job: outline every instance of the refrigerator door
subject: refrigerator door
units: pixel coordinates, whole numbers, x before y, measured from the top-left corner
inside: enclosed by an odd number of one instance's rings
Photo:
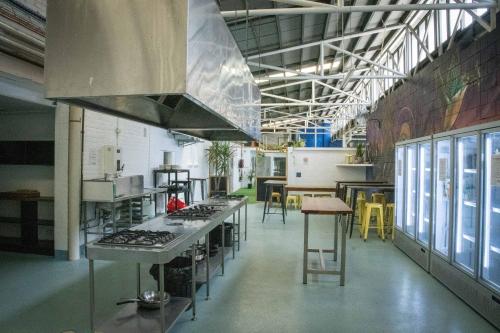
[[[456,139],[456,156],[455,160],[456,164],[455,187],[456,200],[455,204],[456,210],[454,225],[455,229],[454,252],[454,261],[471,273],[475,272],[476,244],[477,239],[476,230],[477,199],[479,194],[478,187],[478,170],[477,166],[478,148],[478,140],[476,135],[460,137]]]
[[[484,157],[484,195],[483,214],[484,218],[482,232],[483,230],[482,254],[481,277],[498,290],[500,290],[500,132],[485,134],[484,141],[485,146]]]
[[[431,186],[432,182],[431,163],[432,156],[431,155],[431,143],[427,142],[418,145],[419,154],[418,163],[418,202],[417,239],[425,245],[429,244],[430,221],[431,215]]]
[[[396,215],[396,227],[403,231],[404,209],[404,192],[405,194],[404,185],[404,157],[405,149],[402,145],[396,148],[396,157],[395,174],[396,172],[395,181],[395,187],[396,193],[395,197]]]
[[[417,209],[416,203],[417,193],[417,145],[408,145],[406,151],[406,215],[404,229],[405,233],[411,236],[415,236],[416,213]]]
[[[449,139],[446,139],[435,142],[434,177],[434,187],[435,191],[434,196],[434,218],[433,233],[434,237],[433,242],[433,250],[442,256],[449,257],[449,234],[450,230],[449,225],[452,199],[451,196],[451,143]]]

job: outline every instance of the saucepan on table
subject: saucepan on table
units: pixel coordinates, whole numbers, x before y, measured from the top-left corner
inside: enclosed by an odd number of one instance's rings
[[[136,302],[139,307],[147,309],[160,309],[160,291],[144,291],[138,298],[124,299],[116,303],[116,305],[119,305]],[[164,305],[168,304],[170,300],[170,295],[165,292],[164,295]]]

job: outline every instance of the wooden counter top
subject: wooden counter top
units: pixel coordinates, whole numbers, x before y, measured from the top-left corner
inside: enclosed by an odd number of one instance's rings
[[[352,209],[341,200],[338,198],[317,198],[303,197],[301,212],[307,214],[333,215],[338,214],[352,214]]]

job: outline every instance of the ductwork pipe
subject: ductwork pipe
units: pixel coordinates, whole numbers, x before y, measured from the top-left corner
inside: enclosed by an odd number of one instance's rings
[[[430,3],[424,4],[382,5],[358,6],[333,6],[325,7],[321,6],[302,8],[282,8],[260,9],[253,9],[248,11],[248,17],[249,16],[291,15],[314,14],[344,13],[361,12],[380,12],[403,11],[434,10],[469,9],[492,8],[496,8],[497,4],[493,2],[486,2],[484,3],[438,3],[434,4]],[[223,17],[232,18],[245,17],[247,14],[247,10],[236,10],[232,11],[222,11],[221,13]]]
[[[319,2],[314,1],[302,0],[272,0],[273,2],[286,3],[284,4],[295,5],[305,7],[336,7],[336,6]]]
[[[83,108],[69,106],[69,143],[68,154],[69,158],[68,163],[68,260],[76,260],[80,259],[80,214],[81,192],[81,160],[82,138]]]
[[[30,35],[18,30],[7,24],[1,21],[0,22],[0,29],[1,29],[16,37],[21,39],[41,49],[42,50],[44,50],[45,46],[45,42],[31,36]]]
[[[34,49],[30,47],[15,41],[11,40],[10,38],[0,35],[0,42],[5,44],[13,48],[26,53],[40,58],[43,60],[44,58],[44,53]]]

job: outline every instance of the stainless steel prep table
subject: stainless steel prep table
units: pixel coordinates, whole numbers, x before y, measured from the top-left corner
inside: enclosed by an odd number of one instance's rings
[[[209,199],[204,201],[205,204],[227,204],[223,210],[208,220],[183,220],[181,225],[171,225],[182,222],[178,219],[171,219],[167,216],[158,217],[130,229],[133,230],[170,231],[178,236],[164,247],[155,249],[139,247],[109,246],[92,243],[87,246],[87,254],[89,261],[90,298],[91,330],[96,333],[94,319],[95,315],[94,260],[104,260],[133,262],[137,264],[137,295],[141,294],[140,269],[140,263],[159,264],[159,284],[160,294],[164,293],[164,265],[191,247],[194,254],[196,242],[205,236],[207,254],[209,250],[209,240],[208,233],[218,225],[223,223],[229,217],[233,216],[233,224],[235,220],[235,215],[238,211],[238,221],[240,216],[239,211],[244,205],[246,212],[247,196],[239,200]],[[192,266],[192,294],[191,299],[179,297],[175,297],[165,306],[157,310],[149,310],[146,317],[143,311],[134,304],[127,305],[112,318],[103,323],[99,328],[98,332],[121,332],[119,333],[150,331],[167,332],[175,323],[177,318],[192,304],[193,318],[195,318],[196,312],[195,291],[196,293],[195,260],[193,255]],[[207,299],[209,295],[209,283],[210,273],[209,256],[206,256],[205,265],[206,271]],[[224,252],[221,256],[221,270],[224,275],[224,260],[225,256]],[[224,228],[222,228],[222,249],[225,250],[224,237]],[[233,243],[233,256],[234,254],[234,241]]]
[[[148,196],[152,197],[154,194],[155,200],[155,216],[158,216],[157,208],[157,194],[161,193],[166,194],[168,190],[165,188],[144,188],[143,190],[132,194],[123,195],[108,199],[104,200],[88,200],[82,199],[83,205],[83,213],[84,235],[84,240],[87,245],[89,234],[103,234],[101,233],[90,233],[89,230],[90,226],[89,225],[90,221],[86,217],[87,208],[87,203],[91,202],[96,203],[103,203],[111,205],[111,219],[113,232],[117,232],[117,223],[115,213],[116,204],[126,201],[129,201],[129,227],[132,227],[133,224],[132,207],[131,201],[134,199],[140,198]]]
[[[346,219],[342,219],[342,215],[352,214],[351,208],[338,198],[316,198],[304,197],[301,210],[304,215],[304,235],[303,270],[303,284],[307,284],[307,273],[317,274],[340,275],[340,285],[343,286],[345,282],[346,248],[346,232],[347,226]],[[336,215],[334,222],[335,229],[334,236],[334,249],[310,249],[308,246],[309,220],[309,215]],[[337,261],[338,245],[338,223],[341,223],[342,234],[340,271],[336,270],[326,270],[324,262],[323,253],[334,253],[334,261]],[[319,253],[320,261],[320,269],[312,269],[308,267],[308,253]]]

